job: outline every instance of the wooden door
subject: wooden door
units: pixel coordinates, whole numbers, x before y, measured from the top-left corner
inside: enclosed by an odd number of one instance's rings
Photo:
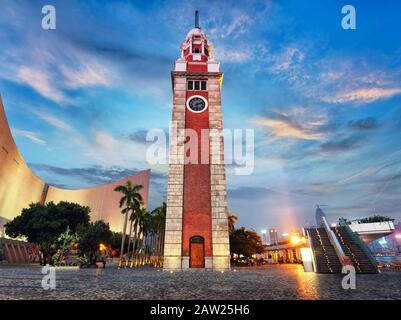
[[[193,268],[204,268],[204,241],[202,237],[192,237],[190,241],[190,267]]]

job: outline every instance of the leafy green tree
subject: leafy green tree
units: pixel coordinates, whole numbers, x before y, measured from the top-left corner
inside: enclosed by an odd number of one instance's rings
[[[112,234],[110,242],[110,247],[114,250],[120,250],[120,247],[122,239],[122,233],[120,232],[112,232]]]
[[[82,257],[87,257],[90,264],[96,263],[96,255],[99,250],[99,247],[101,243],[105,245],[110,245],[112,237],[112,233],[110,230],[109,224],[101,220],[95,222],[85,226],[83,225],[78,227],[77,236],[78,234],[79,256]]]
[[[230,234],[234,232],[235,228],[234,224],[238,221],[238,217],[234,215],[231,211],[228,211],[227,214],[228,218],[229,232]]]
[[[361,223],[368,223],[383,222],[394,221],[394,219],[387,216],[375,215],[370,217],[359,219],[360,224]]]
[[[56,265],[60,265],[63,255],[64,257],[69,254],[72,244],[76,243],[78,239],[78,237],[76,233],[72,233],[69,228],[68,226],[66,230],[66,231],[61,234],[60,235],[57,239],[57,245],[58,249],[57,253],[53,256],[55,266]]]
[[[43,256],[42,264],[52,263],[51,258],[58,250],[57,238],[69,227],[70,232],[75,233],[79,225],[87,225],[89,221],[90,208],[81,206],[75,203],[63,202],[56,204],[51,202],[45,205],[37,203],[30,204],[28,208],[24,208],[21,214],[5,225],[7,235],[12,238],[26,237],[27,241],[38,245],[39,249]]]
[[[245,257],[250,258],[254,254],[258,254],[263,253],[264,249],[261,237],[258,235],[256,231],[252,230],[248,230],[244,227],[234,230],[230,235],[230,250],[232,255],[235,254],[241,255],[241,254]]]

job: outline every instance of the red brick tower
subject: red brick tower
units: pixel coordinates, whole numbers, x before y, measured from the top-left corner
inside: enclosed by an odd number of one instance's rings
[[[221,89],[223,73],[219,72],[219,62],[212,58],[212,47],[203,31],[199,26],[199,17],[196,11],[195,16],[195,28],[190,31],[181,47],[181,57],[175,62],[175,69],[172,73],[173,97],[173,105],[172,126],[176,134],[171,135],[166,226],[164,258],[164,268],[170,270],[178,270],[192,268],[221,269],[230,269],[230,261],[227,212],[226,183],[224,161],[224,144],[222,136],[222,122]]]

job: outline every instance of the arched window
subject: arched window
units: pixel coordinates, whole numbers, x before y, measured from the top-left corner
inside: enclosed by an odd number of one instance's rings
[[[195,236],[191,238],[190,241],[192,243],[204,243],[204,238],[200,236]]]

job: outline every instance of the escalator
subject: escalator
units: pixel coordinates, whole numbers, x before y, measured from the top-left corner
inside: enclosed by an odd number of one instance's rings
[[[343,249],[344,253],[351,259],[357,273],[378,273],[378,269],[376,264],[373,258],[368,256],[370,255],[369,250],[366,246],[358,237],[358,235],[352,234],[352,230],[347,227],[341,226],[339,227],[332,228]],[[364,245],[367,248],[363,248]]]
[[[316,265],[316,272],[321,273],[341,273],[342,267],[341,263],[332,244],[331,244],[326,231],[324,228],[308,228],[307,231],[310,237],[313,252],[315,257]]]

